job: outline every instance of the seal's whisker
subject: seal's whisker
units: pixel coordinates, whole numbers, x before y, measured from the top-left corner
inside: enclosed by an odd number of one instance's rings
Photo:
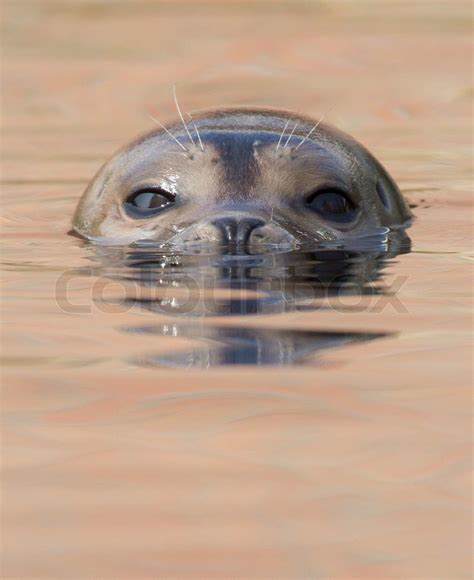
[[[201,150],[204,152],[204,149],[200,134],[197,127],[195,122],[190,112],[188,115],[192,123],[198,137],[199,142]]]
[[[334,107],[330,107],[332,108],[330,109],[324,113],[318,121],[306,135],[303,139],[294,149],[294,151],[297,151],[310,136],[323,120],[332,109]]]
[[[189,154],[189,150],[168,130],[163,124],[151,115],[149,114],[148,116],[168,134],[185,152]]]
[[[286,122],[283,129],[279,139],[276,147],[276,151],[278,151],[280,145],[283,137],[287,128],[289,123],[290,123],[291,118],[289,118]]]
[[[322,116],[321,118],[312,128],[306,135],[302,140],[294,149],[294,151],[297,151],[304,143],[310,136],[319,125],[321,122],[323,118]]]
[[[176,92],[176,85],[173,85],[173,92],[174,100],[177,110],[182,122],[185,129],[193,145],[195,147],[195,143],[189,130],[186,124],[182,113],[178,103]]]
[[[286,148],[297,127],[299,123],[300,122],[296,122],[295,127],[294,125],[293,129],[287,139],[283,147],[284,148]]]

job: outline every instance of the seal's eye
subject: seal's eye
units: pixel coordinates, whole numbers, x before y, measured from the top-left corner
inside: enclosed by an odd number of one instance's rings
[[[174,202],[174,196],[162,188],[150,188],[146,189],[140,190],[129,195],[124,204],[127,212],[134,217],[145,217],[154,215],[171,206]]]
[[[320,215],[324,218],[332,221],[341,222],[349,222],[353,220],[356,214],[356,207],[346,194],[336,189],[326,189],[310,194],[306,200],[306,206]]]

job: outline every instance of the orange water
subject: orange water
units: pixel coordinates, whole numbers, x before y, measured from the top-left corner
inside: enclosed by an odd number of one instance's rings
[[[471,103],[469,3],[456,2],[212,2],[6,0],[4,4],[3,172],[2,278],[3,282],[3,446],[3,578],[285,578],[384,578],[470,578],[470,450],[471,322]],[[142,308],[116,308],[123,286],[105,285],[110,309],[97,299],[97,249],[67,234],[73,209],[83,188],[107,156],[138,133],[152,129],[146,110],[165,120],[174,114],[170,88],[175,82],[185,110],[235,104],[284,107],[317,117],[332,107],[328,120],[354,135],[383,161],[415,208],[411,253],[400,255],[384,269],[383,286],[394,290],[404,309],[396,308],[389,293],[379,298],[378,308],[327,308],[232,317],[232,324],[263,332],[384,333],[386,338],[340,344],[310,356],[304,365],[218,366],[205,370],[136,363],[151,355],[203,348],[198,336],[172,335],[176,317]],[[65,310],[58,278],[73,270],[66,298],[84,312]],[[230,324],[227,317],[204,317],[201,328]],[[133,327],[168,327],[160,333],[129,332]]]

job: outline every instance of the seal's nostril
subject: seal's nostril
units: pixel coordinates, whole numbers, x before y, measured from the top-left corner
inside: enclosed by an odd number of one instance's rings
[[[266,223],[262,219],[250,217],[240,218],[227,217],[225,218],[218,218],[211,223],[221,232],[224,243],[235,244],[246,244],[249,240],[252,231]]]

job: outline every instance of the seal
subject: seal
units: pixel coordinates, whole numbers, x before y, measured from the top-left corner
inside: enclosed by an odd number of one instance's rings
[[[175,248],[214,246],[290,248],[332,240],[345,241],[366,236],[385,228],[404,228],[412,215],[395,182],[370,152],[350,136],[331,126],[304,116],[285,111],[257,109],[223,109],[199,113],[186,124],[178,107],[182,122],[159,127],[118,151],[97,173],[80,199],[73,221],[74,230],[85,238],[111,244],[129,244],[133,242],[160,243]]]

